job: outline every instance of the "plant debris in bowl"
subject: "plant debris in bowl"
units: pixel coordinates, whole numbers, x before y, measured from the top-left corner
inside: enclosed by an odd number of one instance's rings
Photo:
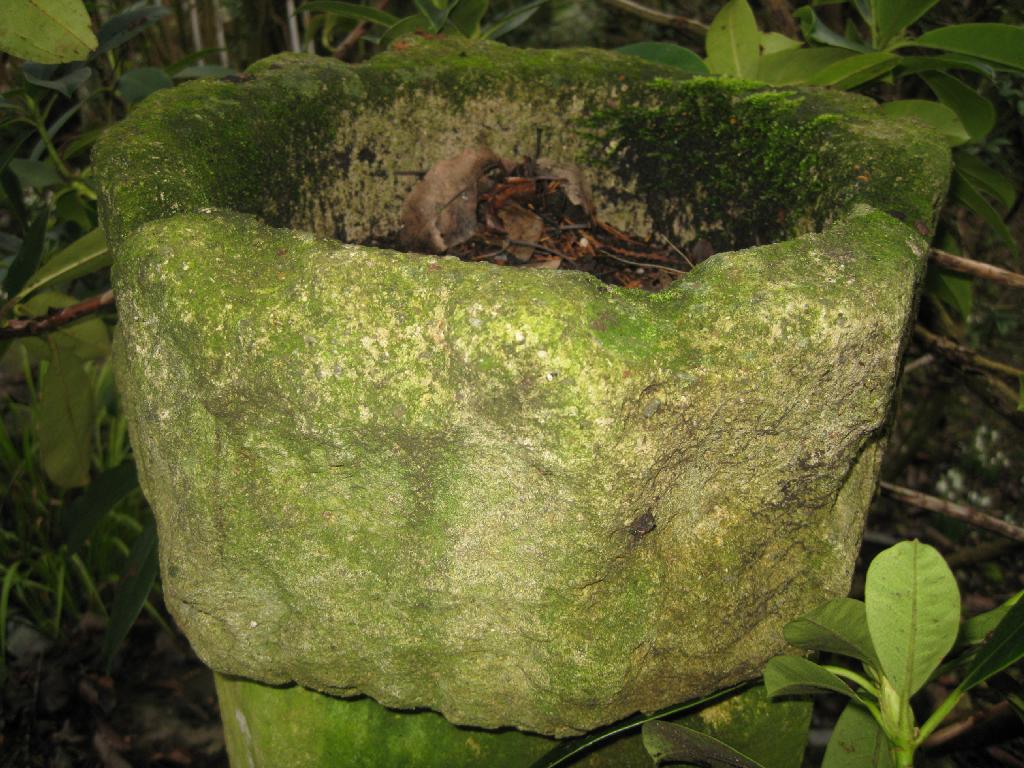
[[[435,164],[411,191],[403,205],[399,243],[405,251],[453,255],[464,261],[487,261],[500,265],[585,271],[610,284],[655,292],[661,290],[713,253],[709,241],[699,240],[688,253],[678,248],[664,235],[642,237],[623,232],[597,217],[588,183],[580,167],[573,165],[550,166],[528,157],[519,162],[503,159],[486,146],[477,146]]]

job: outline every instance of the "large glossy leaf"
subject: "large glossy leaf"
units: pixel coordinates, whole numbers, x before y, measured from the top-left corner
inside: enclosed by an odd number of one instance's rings
[[[996,78],[996,70],[991,64],[975,57],[958,54],[934,54],[936,55],[920,56],[905,55],[900,57],[899,74],[914,74],[935,71],[939,72],[958,71],[968,71],[980,74],[991,79]]]
[[[109,18],[101,27],[99,33],[99,47],[93,57],[97,57],[122,45],[143,32],[148,28],[172,13],[171,9],[160,5],[143,6],[136,3],[127,9]]]
[[[871,4],[875,21],[874,29],[876,34],[875,47],[884,48],[895,37],[920,18],[938,2],[938,0],[872,0]]]
[[[841,678],[808,659],[794,656],[779,656],[771,659],[766,666],[764,672],[764,682],[768,695],[772,697],[790,695],[818,694],[826,691],[830,691],[854,698],[856,694]]]
[[[1017,190],[1014,181],[976,157],[964,151],[958,151],[954,157],[956,169],[974,182],[976,186],[995,197],[1001,205],[1008,209],[1012,208],[1017,198]]]
[[[763,56],[760,60],[757,79],[775,85],[791,85],[807,83],[809,78],[817,72],[837,62],[855,55],[852,51],[837,48],[815,47],[788,50]]]
[[[933,263],[929,263],[925,286],[926,293],[950,307],[964,320],[968,318],[972,310],[973,304],[973,282],[971,278],[964,275],[938,266]]]
[[[8,163],[10,169],[24,185],[33,187],[39,190],[62,184],[65,180],[49,160],[44,161],[21,158],[15,158]]]
[[[806,81],[812,85],[829,86],[840,89],[851,89],[882,76],[892,70],[899,63],[899,57],[893,54],[882,52],[856,54],[838,61],[811,75]]]
[[[29,227],[14,259],[10,265],[2,283],[3,292],[8,297],[16,295],[30,277],[38,268],[42,256],[49,213],[49,207],[44,207],[37,215]]]
[[[941,134],[950,146],[958,146],[969,141],[971,137],[955,111],[941,102],[913,99],[905,99],[881,104],[879,108],[886,115],[897,117],[909,117],[929,126]]]
[[[474,37],[479,34],[481,21],[489,6],[489,0],[458,0],[449,15],[449,22],[466,37]]]
[[[865,708],[855,702],[850,702],[841,713],[828,744],[821,768],[895,768],[895,763],[892,756],[889,740],[879,724]]]
[[[597,730],[575,739],[565,740],[529,766],[529,768],[554,768],[568,765],[583,753],[590,750],[600,743],[606,742],[649,722],[682,714],[700,708],[713,702],[721,700],[745,687],[744,683],[716,692],[704,697],[692,700],[666,708],[650,714],[638,714],[625,720]]]
[[[91,454],[94,407],[91,383],[78,357],[72,352],[53,347],[48,367],[40,389],[36,413],[36,430],[41,463],[46,474],[53,483],[61,487],[76,487],[88,484]]]
[[[479,33],[481,38],[488,39],[497,39],[517,29],[529,20],[548,0],[533,0],[533,1],[513,8],[497,18]]]
[[[958,687],[959,691],[966,691],[978,685],[1024,658],[1024,602],[1019,601],[1012,605],[984,645],[978,650]]]
[[[118,81],[117,87],[122,97],[130,104],[134,104],[140,102],[152,93],[162,89],[173,87],[173,81],[162,69],[155,67],[140,67],[127,71]]]
[[[119,583],[102,646],[102,654],[108,673],[115,651],[125,637],[141,611],[152,589],[158,570],[158,555],[155,522],[150,518],[144,529],[134,542],[127,562]]]
[[[85,492],[74,501],[66,510],[63,516],[63,527],[65,531],[65,540],[69,553],[77,552],[95,527],[114,506],[131,492],[139,487],[135,463],[129,459],[118,466],[99,475],[91,482]]]
[[[762,55],[768,55],[787,50],[798,49],[802,47],[802,43],[778,32],[760,32],[760,46]]]
[[[746,0],[729,0],[718,13],[710,24],[705,41],[708,67],[712,73],[753,79],[757,76],[759,52],[759,33],[753,13]]]
[[[99,44],[91,28],[89,16],[81,0],[4,0],[2,8],[3,22],[0,26],[0,50],[27,60],[49,64],[77,61],[83,59]]]
[[[828,46],[843,48],[857,52],[867,52],[872,49],[858,41],[851,39],[834,31],[819,18],[811,6],[803,6],[794,13],[795,18],[800,22],[802,33],[805,39]]]
[[[52,256],[24,285],[14,298],[19,300],[40,289],[62,282],[71,280],[110,265],[111,257],[101,228],[96,228]]]
[[[854,658],[878,668],[879,664],[867,627],[865,604],[852,598],[843,597],[831,600],[787,624],[784,629],[784,636],[787,642],[800,648],[837,653]]]
[[[373,7],[333,0],[314,0],[304,4],[297,10],[301,12],[322,12],[356,20],[379,24],[388,27],[395,25],[400,21],[399,17]]]
[[[1021,591],[996,608],[969,619],[962,626],[957,641],[957,646],[963,646],[976,645],[984,642],[997,627],[1013,605],[1017,604],[1024,595],[1024,591]]]
[[[620,53],[637,57],[649,61],[674,67],[686,72],[697,74],[708,74],[709,70],[703,60],[691,50],[677,44],[661,42],[640,42],[621,47],[615,50]]]
[[[77,89],[91,77],[92,71],[90,67],[83,65],[77,65],[56,77],[52,76],[57,68],[27,61],[22,68],[22,75],[28,83],[59,92],[66,97],[70,98]]]
[[[958,169],[955,168],[950,192],[953,198],[967,207],[982,218],[1004,242],[1015,256],[1019,254],[1019,248],[1013,235],[1007,226],[1002,217],[982,194],[974,180]]]
[[[379,45],[382,49],[386,49],[392,43],[402,37],[421,31],[428,31],[428,20],[419,15],[414,15],[401,20],[389,27],[381,36],[379,40]]]
[[[443,6],[439,6],[432,0],[413,0],[414,4],[421,16],[428,21],[430,31],[433,33],[439,33],[444,27],[447,21],[451,6],[446,4]]]
[[[916,540],[899,543],[877,555],[868,568],[865,587],[866,616],[871,639],[883,671],[904,703],[924,685],[943,658],[952,648],[959,630],[960,610],[960,593],[954,576],[937,550]]]
[[[662,721],[645,723],[642,730],[644,746],[657,765],[667,762],[685,762],[715,768],[764,768],[761,764],[724,743],[706,734],[683,726]]]
[[[973,56],[1020,70],[1024,70],[1024,26],[994,23],[972,23],[941,27],[927,32],[907,44],[917,47],[933,48]]]
[[[922,73],[921,77],[940,101],[955,112],[972,139],[979,140],[985,137],[994,127],[996,120],[996,109],[990,101],[979,94],[976,89],[967,86],[961,80],[941,72]]]
[[[173,80],[181,80],[205,78],[223,78],[239,74],[236,69],[220,65],[205,64],[207,65],[194,65],[181,68],[176,71],[173,75]]]

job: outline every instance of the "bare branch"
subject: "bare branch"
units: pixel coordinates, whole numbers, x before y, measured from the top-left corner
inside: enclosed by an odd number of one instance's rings
[[[53,312],[45,317],[41,317],[10,320],[0,328],[0,339],[6,339],[43,334],[72,322],[114,304],[113,290],[109,290],[78,303]]]
[[[968,506],[959,504],[901,486],[883,481],[879,484],[886,493],[902,503],[964,521],[974,526],[988,530],[1018,541],[1024,542],[1024,529],[992,515]]]
[[[686,31],[701,36],[706,35],[709,26],[698,20],[665,12],[642,4],[633,0],[604,0],[607,4],[654,23]]]
[[[977,352],[946,337],[937,335],[918,324],[915,328],[915,333],[922,342],[931,350],[963,367],[990,371],[1015,378],[1024,376],[1024,370],[1015,367],[986,357]]]
[[[1024,275],[989,264],[960,256],[933,247],[931,254],[932,260],[945,268],[964,273],[1016,288],[1024,288]]]

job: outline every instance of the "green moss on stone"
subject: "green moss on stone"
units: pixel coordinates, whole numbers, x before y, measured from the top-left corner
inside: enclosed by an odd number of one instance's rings
[[[909,222],[929,223],[948,176],[948,151],[928,135],[914,140],[862,98],[681,76],[633,59],[591,51],[516,52],[496,44],[420,43],[356,67],[292,54],[260,62],[243,82],[202,82],[156,94],[98,144],[95,159],[120,315],[115,361],[143,486],[158,519],[165,600],[203,659],[220,672],[343,695],[368,694],[386,706],[434,709],[455,723],[569,735],[752,677],[782,645],[782,624],[830,596],[845,594],[874,481],[900,358],[924,260],[924,242]],[[544,153],[558,161],[588,160],[603,217],[635,231],[659,231],[680,243],[702,236],[758,248],[718,254],[658,296],[611,288],[582,273],[508,269],[337,242],[387,239],[412,181],[396,172],[423,169],[478,140],[509,156],[532,153],[540,130]],[[646,514],[657,524],[641,536],[634,523]]]

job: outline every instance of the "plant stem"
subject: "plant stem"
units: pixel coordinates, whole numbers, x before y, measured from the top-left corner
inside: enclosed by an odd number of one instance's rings
[[[926,740],[929,735],[937,728],[954,708],[964,693],[959,687],[954,689],[938,708],[931,715],[920,728],[914,741],[914,747],[918,746]]]
[[[827,665],[823,665],[823,668],[842,678],[845,678],[857,684],[873,695],[877,697],[879,694],[878,688],[872,683],[860,674],[839,666]]]

